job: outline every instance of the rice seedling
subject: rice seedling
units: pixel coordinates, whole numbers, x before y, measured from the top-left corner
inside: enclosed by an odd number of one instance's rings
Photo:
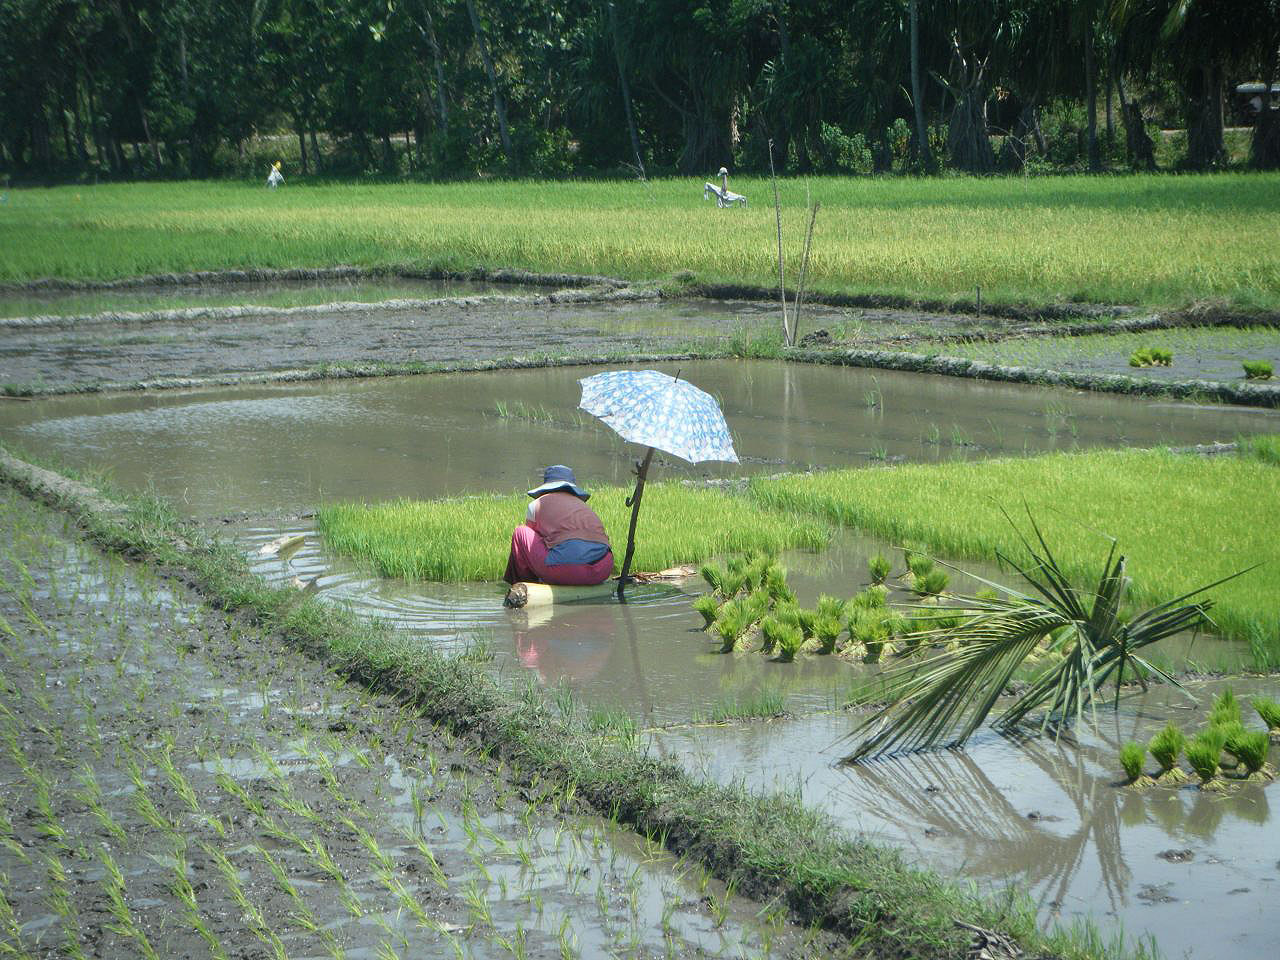
[[[53,916],[57,917],[62,934],[62,952],[72,960],[85,960],[85,955],[80,944],[80,929],[78,916],[68,888],[67,877],[64,867],[56,857],[41,855],[45,864],[48,882],[46,890],[45,901]]]
[[[770,563],[765,570],[761,583],[762,588],[766,590],[772,603],[792,603],[796,602],[796,596],[787,583],[785,569],[775,563]]]
[[[127,835],[123,828],[115,819],[102,802],[103,794],[92,768],[85,764],[78,776],[83,789],[75,794],[76,798],[87,807],[98,822],[117,842],[123,845],[127,842]]]
[[[699,569],[699,573],[709,588],[714,593],[723,593],[723,586],[725,574],[725,570],[717,564],[712,562],[704,562]]]
[[[1217,778],[1221,747],[1197,737],[1186,746],[1186,758],[1199,778],[1202,787],[1209,787]]]
[[[738,641],[747,631],[751,625],[747,601],[742,598],[734,598],[721,605],[713,625],[713,630],[721,640],[720,652],[728,653],[733,651]]]
[[[771,688],[763,688],[743,697],[734,697],[722,700],[713,705],[707,716],[694,715],[693,722],[698,723],[708,722],[715,724],[741,720],[771,718],[783,715],[785,711],[785,696],[780,692]]]
[[[1246,360],[1242,362],[1245,378],[1249,380],[1267,380],[1271,379],[1274,373],[1273,365],[1268,361],[1262,360]]]
[[[500,579],[512,527],[523,516],[527,497],[503,496],[417,502],[404,500],[373,506],[346,504],[325,506],[317,513],[317,524],[330,548],[370,563],[384,576],[447,581]],[[635,568],[657,570],[685,563],[701,563],[711,556],[744,553],[764,548],[773,553],[789,548],[820,549],[826,545],[830,533],[819,523],[797,520],[781,512],[758,507],[724,491],[689,488],[681,484],[655,483],[646,487],[646,503],[652,498],[655,508],[642,514],[636,540]],[[630,515],[624,501],[630,492],[617,487],[595,490],[592,503],[615,542],[624,542]],[[746,563],[742,563],[742,580],[725,575],[718,590],[726,598],[750,586]]]
[[[913,580],[925,577],[934,570],[935,564],[933,558],[924,553],[907,549],[904,553],[904,559],[909,575],[907,579]]]
[[[102,881],[108,900],[108,910],[113,920],[106,927],[121,936],[132,941],[145,960],[159,960],[158,956],[142,928],[136,921],[126,902],[124,877],[121,870],[105,847],[100,847],[97,852],[105,872]]]
[[[0,872],[0,957],[16,958],[16,960],[29,960],[33,956],[25,947],[20,924],[5,892],[9,887],[9,881],[6,874]]]
[[[912,587],[913,592],[922,597],[938,596],[945,590],[949,582],[949,575],[942,569],[931,569],[922,576],[918,575],[914,577]]]
[[[720,604],[713,593],[708,593],[696,597],[693,602],[694,609],[702,615],[704,621],[703,630],[709,629],[716,620]]]
[[[1161,451],[1124,450],[933,465],[902,465],[891,471],[839,470],[799,476],[751,478],[749,496],[769,506],[818,515],[841,525],[894,542],[919,542],[940,556],[994,561],[998,552],[1026,561],[1021,541],[991,497],[991,490],[1015,490],[1037,518],[1064,572],[1074,579],[1093,577],[1101,530],[1126,544],[1130,569],[1142,572],[1127,592],[1132,603],[1157,604],[1190,592],[1203,583],[1224,580],[1214,590],[1214,630],[1248,642],[1256,625],[1268,649],[1280,650],[1280,607],[1266,598],[1280,595],[1280,564],[1266,564],[1235,580],[1226,580],[1243,566],[1235,558],[1274,556],[1274,546],[1267,531],[1280,529],[1280,498],[1257,495],[1275,486],[1275,467],[1252,457],[1189,457]],[[1134,504],[1157,503],[1180,521],[1171,527],[1150,510],[1133,509]],[[961,512],[954,509],[957,502],[972,505]]]
[[[1162,366],[1167,367],[1171,365],[1173,358],[1172,351],[1163,348],[1148,346],[1135,350],[1130,356],[1128,362],[1131,367],[1140,368],[1154,366]]]
[[[1156,779],[1163,782],[1183,782],[1187,776],[1178,765],[1178,761],[1186,745],[1186,737],[1173,723],[1169,723],[1149,741],[1148,750],[1159,766]]]
[[[1211,709],[1208,721],[1211,726],[1220,726],[1225,724],[1242,722],[1242,709],[1231,688],[1227,687],[1215,700]]]
[[[1145,748],[1142,744],[1135,742],[1128,742],[1122,746],[1119,756],[1121,766],[1124,771],[1130,785],[1136,784],[1144,777],[1143,768],[1146,752]]]
[[[883,585],[891,572],[891,562],[882,554],[877,554],[868,560],[869,575],[873,585]]]
[[[1262,721],[1273,734],[1280,731],[1280,703],[1270,698],[1262,697],[1256,697],[1251,700],[1251,704]]]
[[[200,847],[213,861],[223,880],[229,894],[243,915],[243,920],[254,935],[269,951],[274,960],[289,960],[283,944],[267,922],[260,907],[249,899],[239,876],[239,872],[224,854],[202,841]]]
[[[1245,768],[1247,776],[1252,779],[1263,778],[1265,774],[1266,759],[1270,743],[1270,739],[1267,733],[1262,731],[1248,731],[1236,737],[1234,751],[1239,761]]]
[[[847,610],[851,612],[858,610],[868,610],[885,608],[888,595],[888,588],[882,584],[873,584],[855,595],[848,601]]]
[[[861,724],[852,736],[872,731],[846,760],[854,762],[891,751],[929,749],[944,741],[961,744],[982,724],[1013,677],[1046,640],[1056,656],[1036,666],[1027,687],[997,719],[996,726],[1009,730],[1035,711],[1043,710],[1040,728],[1060,734],[1065,727],[1095,713],[1106,682],[1115,683],[1117,703],[1126,668],[1145,684],[1148,675],[1176,685],[1176,680],[1139,654],[1142,649],[1203,622],[1212,602],[1182,603],[1213,584],[1125,620],[1120,614],[1127,602],[1126,564],[1113,542],[1092,589],[1074,585],[1058,564],[1034,518],[1029,518],[1032,540],[1024,535],[1022,545],[1031,562],[1022,565],[1004,554],[1000,559],[1020,575],[1030,593],[1000,588],[1010,599],[957,598],[952,609],[966,612],[965,624],[951,633],[949,648],[921,663],[913,661],[886,673],[886,705]]]
[[[794,624],[780,623],[775,634],[776,638],[777,658],[780,662],[793,662],[797,654],[803,645],[805,639],[800,627]]]

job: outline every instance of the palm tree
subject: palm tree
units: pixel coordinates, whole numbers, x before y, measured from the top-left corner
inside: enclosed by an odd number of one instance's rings
[[[951,602],[930,609],[965,617],[958,628],[935,631],[934,640],[947,643],[947,651],[888,670],[880,696],[888,703],[860,725],[850,736],[869,734],[845,762],[856,762],[889,753],[961,745],[986,719],[1018,671],[1035,652],[1047,654],[1025,688],[997,718],[994,726],[1008,730],[1042,708],[1041,731],[1052,727],[1056,735],[1095,707],[1107,682],[1115,682],[1117,700],[1127,669],[1144,685],[1147,674],[1178,686],[1177,681],[1137,652],[1169,636],[1197,628],[1208,621],[1212,601],[1184,602],[1249,570],[1244,570],[1125,620],[1121,611],[1130,583],[1114,540],[1095,589],[1076,588],[1067,580],[1032,517],[1035,544],[1019,533],[1031,562],[1023,566],[1001,553],[997,556],[1019,573],[1032,590],[1024,593],[977,578],[1006,594],[999,598],[951,597]]]

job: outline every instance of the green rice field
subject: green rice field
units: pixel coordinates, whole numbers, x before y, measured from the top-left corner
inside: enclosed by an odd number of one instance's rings
[[[336,551],[369,562],[383,576],[439,581],[499,580],[504,572],[512,528],[523,520],[528,500],[524,495],[417,501],[401,500],[379,505],[339,504],[325,506],[317,512],[317,524],[328,544]],[[652,571],[703,560],[715,555],[758,549],[777,551],[790,548],[819,549],[827,544],[831,532],[825,521],[814,518],[797,518],[720,491],[693,489],[677,484],[646,484],[638,523],[633,570]],[[631,490],[605,487],[594,491],[591,501],[608,532],[620,565],[631,512],[624,502]]]
[[[1029,533],[1026,509],[1035,517],[1061,566],[1079,582],[1095,578],[1114,536],[1127,559],[1135,599],[1149,604],[1169,600],[1260,562],[1262,566],[1213,590],[1213,617],[1224,635],[1276,647],[1280,637],[1280,546],[1275,535],[1280,526],[1280,474],[1263,452],[1274,452],[1274,443],[1259,441],[1259,456],[1209,458],[1156,451],[1113,451],[1052,455],[1037,458],[847,470],[751,480],[750,496],[764,506],[822,518],[903,544],[915,544],[948,557],[990,560],[998,550],[1014,557],[1022,554],[1018,537],[1002,509]]]
[[[730,183],[751,200],[749,208],[719,210],[702,198],[700,178],[641,182],[498,182],[458,184],[298,185],[267,192],[260,184],[228,181],[87,186],[10,190],[0,210],[0,283],[42,278],[104,279],[196,269],[327,266],[504,267],[606,274],[642,281],[690,274],[700,282],[776,283],[774,220],[768,180],[745,178]],[[898,179],[846,178],[791,179],[780,183],[789,263],[797,267],[808,200],[822,201],[810,268],[810,287],[819,291],[971,299],[979,285],[986,302],[1082,301],[1171,306],[1209,297],[1246,307],[1280,307],[1280,259],[1262,254],[1280,245],[1280,176],[1272,174],[1189,176]]]

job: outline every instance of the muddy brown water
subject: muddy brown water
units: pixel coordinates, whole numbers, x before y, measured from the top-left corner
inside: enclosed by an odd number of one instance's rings
[[[485,490],[526,490],[548,462],[569,462],[585,484],[629,484],[632,458],[641,452],[577,409],[580,379],[601,368],[574,367],[126,395],[67,397],[0,403],[0,436],[38,454],[52,454],[71,467],[108,467],[117,482],[134,489],[150,485],[194,516],[307,511],[323,500],[438,496]],[[753,361],[701,361],[653,365],[682,376],[719,397],[743,464],[689,464],[659,455],[655,477],[728,478],[746,473],[876,464],[889,460],[930,461],[1088,448],[1206,443],[1234,439],[1239,433],[1280,430],[1280,411],[1164,402],[926,375]]]
[[[0,405],[0,437],[75,467],[107,467],[118,484],[137,489],[152,486],[196,518],[308,511],[323,499],[364,499],[526,489],[548,460],[568,460],[586,485],[627,482],[631,449],[575,411],[578,379],[596,370],[563,368],[265,388],[56,399]],[[851,720],[840,711],[855,670],[826,658],[806,658],[794,665],[771,664],[757,654],[722,656],[698,629],[686,592],[670,588],[635,590],[629,605],[581,604],[544,614],[504,611],[496,585],[420,585],[383,581],[324,551],[313,537],[290,561],[257,560],[258,571],[273,579],[318,575],[322,595],[344,599],[440,646],[487,643],[499,672],[531,671],[548,686],[568,685],[590,709],[626,712],[645,728],[684,723],[774,692],[799,719],[670,729],[654,742],[701,770],[704,744],[717,759],[707,774],[774,784],[766,773],[793,769],[802,783],[831,785],[845,776],[821,750],[848,730]],[[923,461],[1106,446],[1207,443],[1278,427],[1275,411],[1168,403],[906,374],[749,362],[681,363],[682,376],[718,395],[734,433],[743,466],[658,464],[659,475],[712,479],[817,466],[876,465],[896,458]],[[864,583],[866,556],[888,546],[842,534],[828,552],[785,557],[803,601],[825,592],[847,596]],[[1145,929],[1141,907],[1164,896],[1162,874],[1151,873],[1118,908],[1095,880],[1073,880],[1050,898],[1028,877],[1046,916],[1118,912],[1129,930]],[[1266,925],[1258,897],[1266,876],[1255,871],[1228,903],[1243,958]],[[276,520],[234,526],[249,553],[282,532],[311,531],[310,521]],[[1057,775],[1013,758],[1015,785],[1037,797],[1054,792]],[[974,851],[920,847],[920,861],[969,877]],[[1239,648],[1201,640],[1196,650],[1206,669],[1236,668],[1244,655]],[[1164,850],[1188,847],[1184,828],[1151,815]],[[886,819],[909,822],[920,804],[909,795],[880,803]],[[980,811],[990,796],[956,772],[958,802]],[[1013,837],[1004,864],[1037,861],[1032,838]],[[1102,762],[1064,757],[1061,778],[1078,780]],[[1028,821],[1051,833],[1067,817],[1056,810]],[[984,881],[1018,879],[1013,868],[985,867]],[[1182,932],[1166,935],[1166,952],[1181,951]],[[1093,815],[1081,815],[1090,831],[1109,829]],[[898,840],[888,827],[872,825],[871,834]]]
[[[1238,694],[1280,695],[1280,680],[1240,678],[1188,684],[1197,704],[1164,686],[1122,700],[1119,712],[1102,711],[1096,729],[1079,729],[1077,745],[1038,738],[1017,742],[984,730],[963,750],[944,750],[850,767],[835,764],[849,749],[854,716],[836,713],[773,722],[652,731],[654,750],[679,759],[691,770],[716,780],[801,793],[806,802],[829,812],[853,835],[891,843],[914,862],[994,889],[1011,885],[1032,895],[1046,923],[1090,919],[1108,936],[1153,937],[1163,956],[1250,960],[1273,955],[1279,927],[1273,909],[1280,890],[1280,834],[1271,808],[1280,802],[1278,783],[1241,783],[1217,794],[1191,785],[1137,791],[1123,787],[1117,752],[1126,740],[1145,742],[1170,719],[1189,732],[1202,725],[1212,698],[1227,684]],[[1261,727],[1245,702],[1246,725]],[[1280,763],[1280,747],[1272,745],[1271,764]]]

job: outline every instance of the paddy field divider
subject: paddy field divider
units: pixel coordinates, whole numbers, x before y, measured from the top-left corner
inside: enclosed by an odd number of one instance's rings
[[[1043,935],[1036,927],[1034,906],[1013,890],[996,898],[907,865],[895,850],[849,838],[828,818],[803,806],[795,797],[722,786],[695,779],[674,762],[652,756],[634,740],[601,737],[575,716],[567,717],[531,684],[504,685],[473,661],[442,656],[421,644],[401,640],[391,629],[289,588],[272,587],[249,571],[243,558],[230,546],[181,521],[162,500],[113,494],[24,461],[0,447],[0,479],[73,515],[88,538],[106,550],[158,566],[163,573],[198,590],[212,605],[260,624],[349,679],[395,696],[419,709],[424,718],[473,739],[512,767],[516,776],[569,783],[590,806],[681,854],[698,859],[744,894],[758,900],[786,903],[795,919],[847,935],[860,956],[883,958],[964,958],[993,931],[1013,937],[1027,953],[1040,957],[1074,958],[1133,955],[1089,926]]]

